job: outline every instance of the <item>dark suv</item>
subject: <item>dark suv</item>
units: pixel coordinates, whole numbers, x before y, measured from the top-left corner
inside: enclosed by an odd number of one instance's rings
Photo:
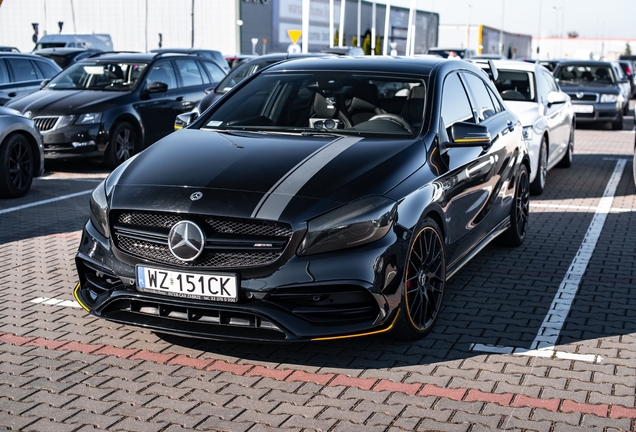
[[[49,159],[83,157],[100,158],[108,168],[113,168],[172,131],[175,118],[178,114],[192,110],[204,95],[204,90],[222,79],[226,73],[213,61],[201,56],[177,54],[123,53],[101,53],[77,62],[65,69],[44,86],[41,90],[11,102],[9,106],[32,118],[43,135],[45,157]]]
[[[9,52],[0,52],[0,105],[4,105],[11,100],[23,95],[33,92],[39,89],[43,80],[50,79],[62,70],[56,63],[49,59],[30,54],[26,54]]]
[[[577,123],[594,123],[609,122],[614,130],[621,130],[623,126],[623,118],[625,107],[629,102],[625,97],[622,87],[625,83],[616,74],[611,62],[597,61],[567,60],[559,63],[553,73],[563,91],[571,97]]]

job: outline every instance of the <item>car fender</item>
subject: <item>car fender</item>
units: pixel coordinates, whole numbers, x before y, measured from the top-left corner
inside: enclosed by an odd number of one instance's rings
[[[132,108],[123,111],[117,110],[115,112],[107,114],[105,112],[103,122],[105,138],[103,142],[107,145],[110,140],[110,132],[115,125],[124,121],[130,123],[135,129],[138,134],[141,145],[140,151],[145,148],[145,130],[139,114]]]

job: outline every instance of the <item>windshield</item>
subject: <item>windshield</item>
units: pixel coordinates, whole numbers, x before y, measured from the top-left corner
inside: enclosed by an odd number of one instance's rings
[[[245,78],[253,74],[259,70],[271,64],[281,61],[282,60],[264,60],[246,61],[237,65],[225,77],[218,85],[218,93],[225,93]]]
[[[271,72],[260,75],[226,99],[201,120],[202,128],[218,130],[249,130],[287,132],[301,132],[409,135],[417,133],[421,128],[426,95],[425,81],[421,79],[372,74],[356,74],[348,72],[320,71],[304,72]]]
[[[62,90],[75,89],[109,91],[129,91],[134,87],[139,77],[147,65],[146,63],[138,63],[116,62],[109,63],[99,62],[81,62],[70,66],[61,72],[44,87],[51,90]]]
[[[536,96],[534,86],[533,73],[525,71],[505,71],[499,70],[499,74],[495,84],[498,91],[504,100],[515,101],[536,101]]]
[[[610,67],[605,65],[598,66],[584,65],[566,65],[561,67],[555,72],[555,76],[560,82],[573,83],[581,85],[610,84],[614,84],[615,81]]]

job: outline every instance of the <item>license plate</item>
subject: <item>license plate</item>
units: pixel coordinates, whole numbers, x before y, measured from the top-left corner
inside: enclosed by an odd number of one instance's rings
[[[594,111],[594,107],[593,105],[589,105],[573,104],[573,108],[575,113],[593,113]]]
[[[228,302],[238,302],[237,278],[235,275],[218,273],[211,274],[180,272],[141,266],[137,266],[137,286],[139,290],[177,297]]]

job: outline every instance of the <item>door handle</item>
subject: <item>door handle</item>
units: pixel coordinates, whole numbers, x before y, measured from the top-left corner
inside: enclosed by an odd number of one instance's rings
[[[16,92],[12,92],[8,94],[9,97],[13,97],[17,96],[17,93]]]
[[[515,124],[510,120],[507,121],[507,126],[508,130],[513,131],[514,131],[515,127]]]

